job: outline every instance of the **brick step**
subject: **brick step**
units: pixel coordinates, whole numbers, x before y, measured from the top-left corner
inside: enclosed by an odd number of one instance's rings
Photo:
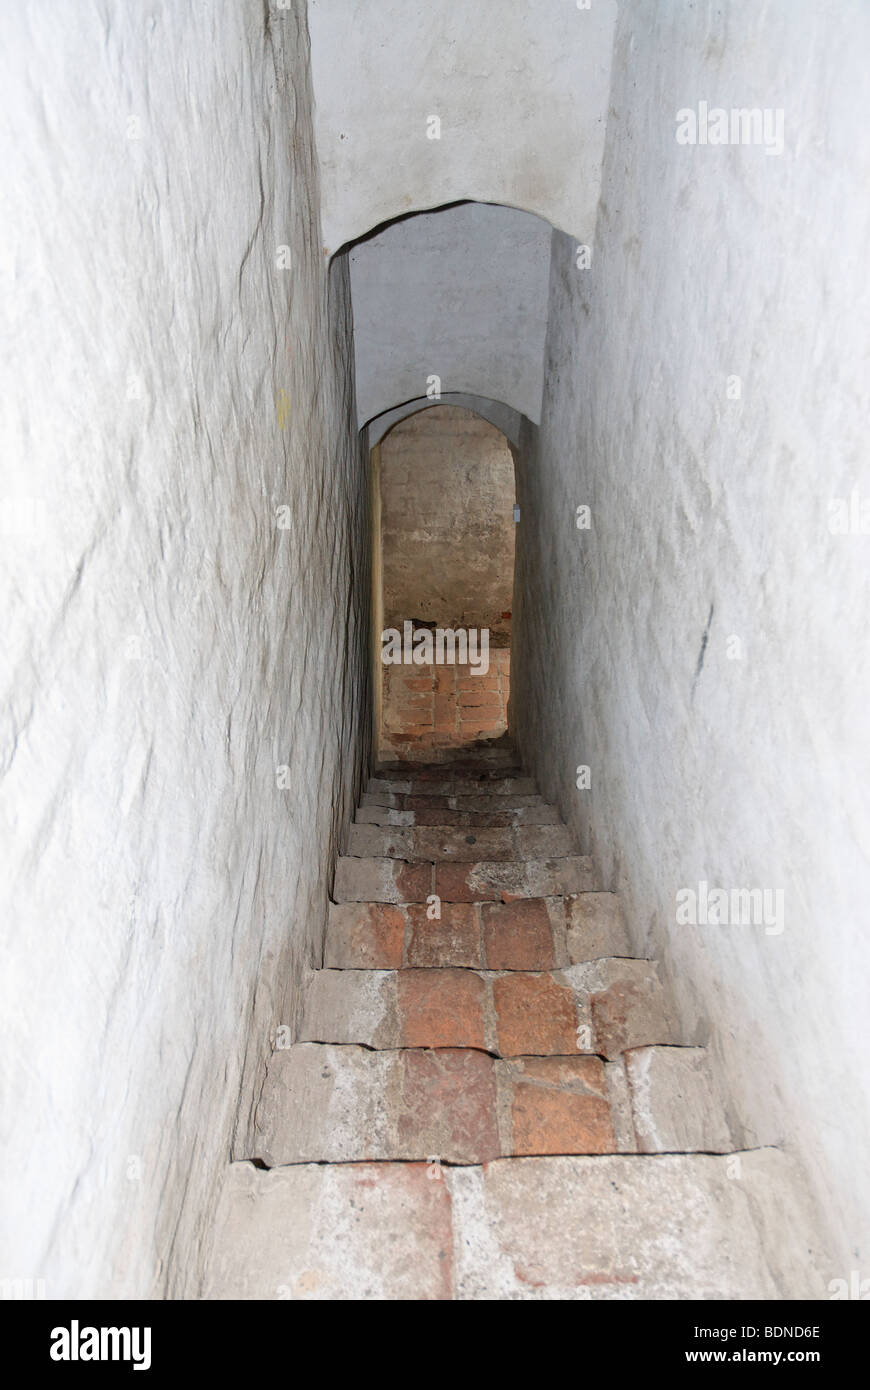
[[[345,853],[351,857],[401,859],[413,862],[423,861],[438,862],[520,861],[539,859],[554,859],[574,854],[577,847],[570,831],[561,824],[512,827],[480,828],[437,826],[398,828],[353,824],[349,829]]]
[[[432,766],[433,761],[449,769],[455,765],[456,737],[459,731],[456,726],[455,717],[450,719],[450,728],[436,729],[433,724],[442,722],[442,716],[432,719],[434,711],[424,710],[416,732],[408,732],[400,736],[397,732],[389,733],[389,745],[381,747],[383,755],[390,754],[409,775],[408,769]],[[506,761],[485,762],[484,768],[515,770],[516,758]],[[374,775],[390,775],[391,769],[388,765],[385,771],[380,763],[371,768]],[[482,714],[487,721],[493,712],[487,709],[479,709],[474,714]],[[464,737],[468,731],[468,722],[462,719],[461,730]],[[462,771],[483,770],[479,768],[461,768]],[[399,720],[406,717],[400,714]]]
[[[302,1041],[272,1054],[256,1114],[256,1155],[270,1167],[299,1162],[347,1162],[431,1158],[453,1163],[487,1162],[494,1156],[523,1156],[562,1153],[612,1153],[731,1152],[735,1147],[706,1049],[657,1044],[633,1048],[614,1061],[580,1053],[494,1057],[483,1050],[463,1047],[371,1049],[360,1045]]]
[[[617,894],[586,892],[574,895],[520,899],[511,903],[442,903],[440,919],[429,920],[427,904],[342,903],[330,905],[324,957],[325,967],[343,969],[380,969],[462,967],[474,969],[544,971],[607,956],[632,956]]]
[[[406,769],[431,765],[435,762],[451,767],[455,764],[457,727],[455,719],[456,707],[450,713],[449,728],[435,728],[434,725],[444,722],[442,713],[433,718],[435,710],[423,707],[421,721],[417,726],[418,732],[387,730],[388,740],[381,748],[382,755]],[[473,710],[472,724],[481,714],[487,721],[494,712],[492,708],[478,707]],[[506,761],[486,760],[484,767],[513,767],[516,762],[515,758]],[[463,744],[469,732],[469,722],[463,717],[461,721]],[[372,768],[378,774],[381,770],[381,763]],[[399,713],[398,723],[406,717]],[[388,724],[391,716],[387,713],[385,719]],[[483,732],[482,727],[474,732]]]
[[[597,1054],[612,1060],[631,1047],[678,1042],[668,1013],[655,962],[609,958],[547,972],[504,972],[425,968],[384,971],[326,969],[312,972],[306,986],[299,1042],[363,1045],[378,1050],[406,1048],[479,1048],[502,1057]]]
[[[707,1049],[698,1047],[650,1046],[626,1051],[620,1059],[625,1074],[635,1147],[640,1153],[662,1153],[698,1150],[713,1153],[728,1153],[736,1146],[727,1121],[723,1087],[716,1083]]]
[[[430,811],[442,809],[463,812],[496,813],[547,806],[539,794],[509,794],[477,793],[454,795],[441,794],[421,795],[404,793],[364,792],[360,800],[360,807],[376,807],[405,811]]]
[[[483,773],[509,773],[513,775],[523,775],[523,768],[514,750],[499,750],[483,755],[469,756],[465,758],[449,757],[445,750],[445,756],[437,760],[423,761],[392,760],[375,763],[373,775],[389,778],[422,777],[431,779],[459,774],[476,775]]]
[[[583,1055],[496,1059],[483,1051],[465,1048],[372,1050],[358,1046],[300,1043],[272,1054],[255,1118],[255,1156],[270,1167],[296,1163],[440,1159],[451,1164],[485,1163],[499,1156],[550,1153],[608,1153],[616,1150],[606,1064],[600,1057]]]
[[[426,795],[465,795],[487,793],[499,796],[516,795],[534,795],[538,790],[534,779],[520,775],[514,776],[475,774],[448,776],[439,768],[440,777],[429,779],[418,776],[398,778],[370,777],[366,790],[370,793]]]
[[[295,1166],[266,1172],[244,1162],[228,1167],[209,1239],[203,1298],[226,1300],[668,1300],[827,1300],[835,1262],[814,1235],[819,1218],[796,1166],[786,1153],[768,1148],[722,1157],[704,1155],[507,1158],[479,1167],[450,1168],[418,1163]]]
[[[401,810],[375,805],[361,805],[356,811],[355,824],[402,828],[423,826],[442,827],[493,828],[527,825],[560,825],[562,820],[556,807],[541,804],[500,811],[468,811],[439,808],[430,808],[419,810]]]
[[[485,861],[477,863],[415,863],[397,859],[340,856],[337,860],[333,894],[335,902],[366,902],[405,903],[424,902],[433,894],[448,902],[509,901],[516,898],[545,897],[590,891],[594,889],[592,860],[583,856],[569,856],[548,860],[527,860],[519,863],[507,861]]]

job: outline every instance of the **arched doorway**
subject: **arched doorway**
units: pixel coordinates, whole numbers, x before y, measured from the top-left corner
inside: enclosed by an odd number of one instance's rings
[[[510,678],[510,639],[513,596],[515,487],[513,456],[503,433],[473,410],[451,404],[422,409],[393,425],[374,452],[377,643],[376,681],[380,687],[377,745],[380,759],[432,759],[456,747],[499,739],[507,731]]]

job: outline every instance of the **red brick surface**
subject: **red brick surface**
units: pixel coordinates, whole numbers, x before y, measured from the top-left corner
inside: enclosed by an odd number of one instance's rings
[[[495,980],[493,988],[499,1050],[502,1056],[515,1056],[527,1054],[572,1054],[577,1052],[577,1017],[573,994],[567,987],[559,984],[549,975],[519,975],[504,975]]]
[[[398,975],[398,1003],[401,1045],[410,1048],[485,1048],[483,1012],[485,987],[482,978],[472,971],[460,969],[433,970],[419,969],[405,969]]]
[[[615,1144],[609,1105],[606,1096],[603,1064],[598,1057],[542,1057],[524,1060],[522,1075],[514,1080],[512,1105],[513,1151],[514,1155],[592,1153],[613,1152]]]
[[[552,931],[545,902],[540,899],[524,899],[508,904],[487,904],[482,909],[484,953],[487,968],[497,970],[540,971],[554,968],[555,958]]]
[[[475,676],[470,666],[393,666],[382,668],[382,725],[379,739],[381,756],[413,756],[430,749],[461,745],[479,739],[498,738],[506,732],[510,677],[509,649],[491,649],[489,670],[485,676]]]
[[[345,904],[331,909],[327,940],[327,949],[334,943],[335,957],[331,960],[327,954],[326,965],[333,964],[341,968],[398,969],[402,967],[405,932],[405,917],[402,908],[387,904],[372,903],[368,904]]]
[[[463,1162],[486,1162],[499,1155],[500,1147],[496,1114],[496,1083],[493,1061],[486,1053],[472,1050],[443,1049],[438,1051],[410,1050],[402,1054],[402,1109],[399,1121],[399,1136],[412,1148],[424,1147],[433,1157],[439,1157],[446,1149],[445,1138]]]
[[[408,907],[409,929],[406,964],[411,967],[461,966],[479,969],[483,963],[477,910],[473,904],[457,903],[442,903],[440,920],[429,920],[426,905],[416,904]]]

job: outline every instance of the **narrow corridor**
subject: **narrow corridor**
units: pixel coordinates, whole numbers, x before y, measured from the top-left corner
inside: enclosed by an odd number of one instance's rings
[[[274,1344],[275,1300],[569,1300],[603,1302],[765,1300],[862,1301],[870,1290],[870,1009],[870,747],[869,130],[864,101],[870,18],[866,0],[199,0],[19,0],[0,6],[2,385],[0,420],[0,799],[4,1165],[0,1289],[17,1303],[97,1301],[175,1309],[242,1298],[265,1305],[246,1347]]]

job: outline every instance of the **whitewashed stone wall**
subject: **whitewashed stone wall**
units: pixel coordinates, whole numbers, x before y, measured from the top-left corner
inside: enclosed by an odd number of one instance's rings
[[[796,3],[675,6],[637,0],[621,8],[598,226],[591,271],[578,270],[568,236],[555,234],[542,425],[528,432],[521,472],[512,700],[524,749],[542,782],[599,861],[605,886],[625,895],[636,945],[662,957],[683,1007],[689,1037],[711,1037],[729,1076],[747,1143],[785,1140],[804,1155],[839,1236],[845,1275],[870,1260],[868,1194],[862,1176],[870,1135],[866,1058],[870,1025],[866,996],[870,756],[868,727],[870,536],[830,532],[829,499],[870,496],[867,371],[870,146],[862,90],[870,30],[867,6]],[[784,928],[677,925],[674,894],[702,880],[713,886],[784,888]],[[759,146],[679,145],[675,113],[703,102],[728,108],[784,109],[784,151],[770,156]],[[575,508],[591,506],[591,530],[577,530]],[[575,787],[580,765],[591,768],[591,790]]]
[[[4,176],[15,197],[3,199],[4,394],[2,436],[3,725],[0,794],[4,952],[4,1277],[44,1279],[47,1297],[181,1295],[196,1287],[198,1248],[221,1168],[247,1145],[238,1094],[252,1102],[255,1078],[280,1024],[294,1025],[295,980],[319,950],[333,848],[351,806],[370,724],[365,674],[368,568],[364,474],[355,433],[346,266],[335,264],[328,310],[311,127],[304,4],[279,9],[254,2],[69,5],[36,1],[2,9]],[[279,268],[277,247],[290,247],[291,268]]]

